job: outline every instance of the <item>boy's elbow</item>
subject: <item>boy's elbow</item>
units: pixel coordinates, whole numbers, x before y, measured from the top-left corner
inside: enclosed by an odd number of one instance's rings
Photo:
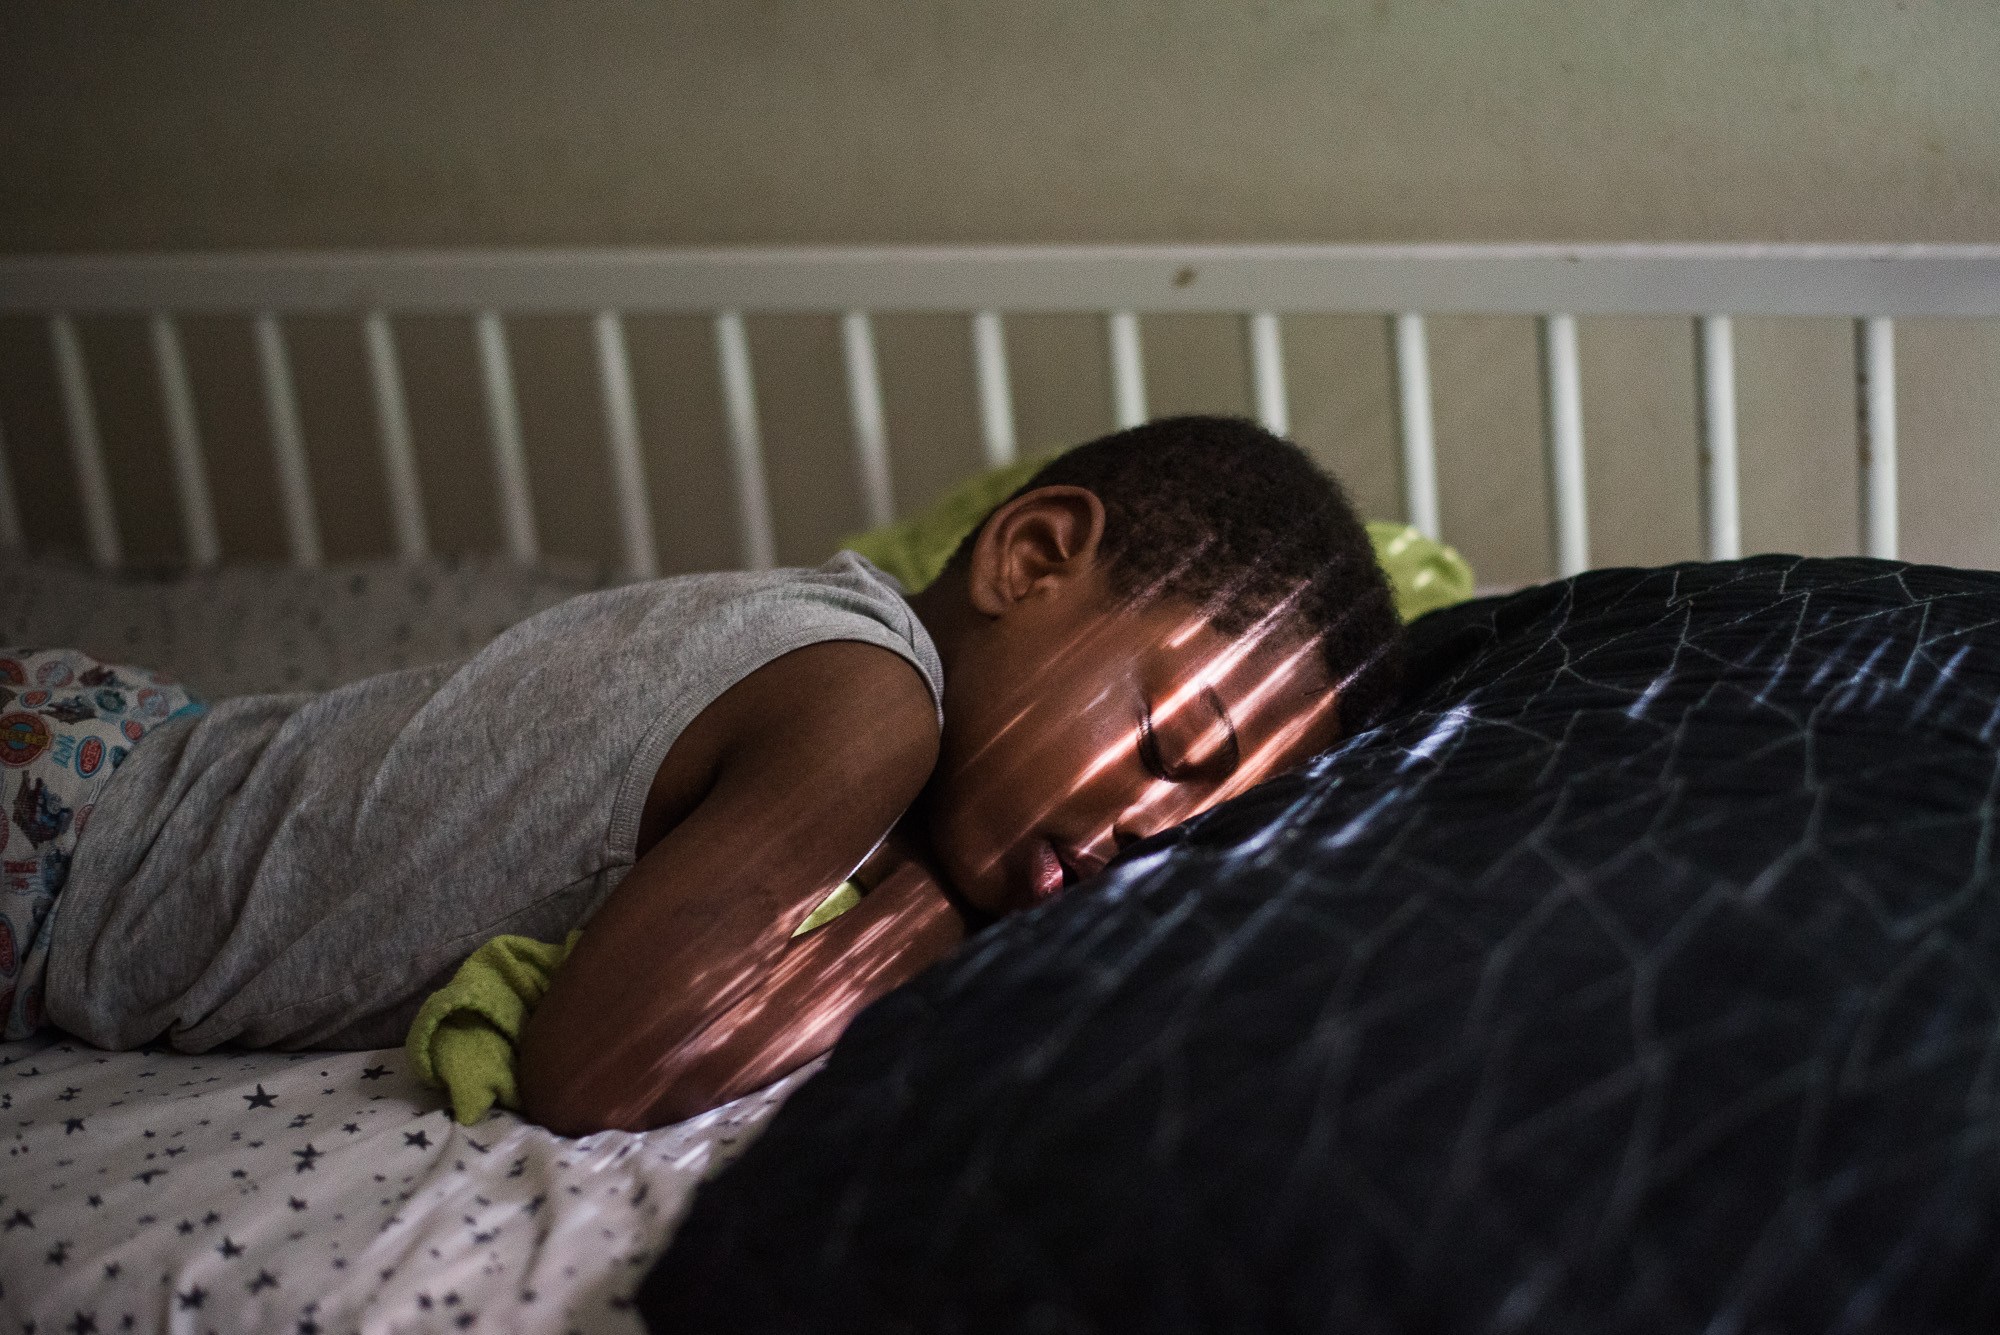
[[[617,1078],[613,1072],[587,1070],[533,1044],[524,1044],[518,1067],[518,1087],[523,1117],[560,1135],[576,1138],[604,1130],[643,1131],[678,1122],[718,1106],[734,1096],[716,1081],[670,1060],[659,1065],[644,1081]]]
[[[530,1078],[524,1068],[520,1082],[521,1111],[525,1119],[562,1136],[579,1137],[614,1128],[609,1116],[610,1108],[582,1095],[573,1087],[554,1080]]]
[[[607,1130],[641,1132],[676,1123],[729,1101],[727,1096],[697,1090],[667,1089],[659,1100],[640,1109],[629,1103],[594,1098],[565,1091],[538,1097],[523,1091],[523,1114],[526,1119],[562,1136],[576,1138]]]

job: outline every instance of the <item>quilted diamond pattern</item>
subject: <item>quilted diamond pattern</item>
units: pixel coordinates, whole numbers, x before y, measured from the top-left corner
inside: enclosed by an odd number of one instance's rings
[[[744,1160],[706,1190],[640,1299],[655,1330],[1551,1332],[1964,1331],[2000,1329],[2000,902],[1993,829],[2000,770],[2000,576],[1867,560],[1765,559],[1603,572],[1434,614],[1415,626],[1415,685],[1405,710],[1311,765],[1132,851],[1090,887],[999,926],[865,1014]]]

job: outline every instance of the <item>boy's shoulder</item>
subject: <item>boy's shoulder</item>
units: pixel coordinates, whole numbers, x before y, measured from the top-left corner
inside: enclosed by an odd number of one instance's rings
[[[917,669],[942,719],[943,669],[935,643],[898,582],[856,552],[843,550],[817,568],[786,568],[744,577],[730,614],[777,651],[771,657],[811,644],[832,641],[859,641],[891,650]]]

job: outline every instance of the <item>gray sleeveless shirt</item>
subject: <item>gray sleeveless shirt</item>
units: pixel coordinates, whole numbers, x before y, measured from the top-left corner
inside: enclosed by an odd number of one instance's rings
[[[162,726],[133,751],[92,812],[55,914],[46,1003],[52,1021],[102,1047],[125,1048],[165,1035],[175,1048],[196,1053],[225,1042],[286,1048],[399,1045],[418,1006],[482,942],[503,932],[556,941],[589,918],[633,863],[641,809],[657,770],[680,732],[730,685],[788,651],[825,640],[867,641],[905,657],[940,700],[943,674],[934,645],[891,579],[851,552],[815,570],[687,576],[583,595],[521,622],[470,658],[373,677],[326,693],[253,696],[218,701],[205,715]]]

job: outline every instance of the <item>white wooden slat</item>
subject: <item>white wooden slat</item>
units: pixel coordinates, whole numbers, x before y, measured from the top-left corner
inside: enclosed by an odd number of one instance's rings
[[[842,316],[841,329],[856,459],[868,526],[879,527],[892,522],[894,515],[893,493],[887,445],[885,416],[872,323],[866,312],[853,311]]]
[[[1147,420],[1145,382],[1138,316],[1133,311],[1114,311],[1107,316],[1112,380],[1114,426],[1121,430],[1140,425]]]
[[[1898,518],[1897,435],[1893,320],[1881,316],[1856,321],[1860,464],[1860,532],[1863,555],[1896,560],[1899,546]]]
[[[203,570],[219,563],[221,549],[197,419],[192,384],[176,324],[171,314],[156,312],[149,318],[149,335],[171,453],[184,541],[190,565]]]
[[[1696,319],[1696,361],[1703,539],[1705,560],[1733,560],[1741,556],[1737,453],[1737,422],[1732,322],[1729,316],[1713,315]]]
[[[1432,388],[1428,354],[1427,328],[1422,314],[1403,313],[1390,318],[1398,392],[1398,420],[1403,468],[1406,520],[1423,535],[1437,542],[1442,540],[1436,464]]]
[[[6,457],[4,423],[0,423],[0,549],[15,550],[23,546],[23,536],[17,500],[10,469]]]
[[[1289,415],[1279,315],[1271,311],[1257,311],[1246,316],[1246,336],[1255,411],[1265,429],[1279,436],[1289,436]]]
[[[855,309],[961,312],[985,310],[1283,312],[1662,313],[1728,310],[1738,315],[2000,315],[2000,246],[1917,244],[1505,244],[642,248],[608,248],[13,257],[0,260],[0,310],[259,310],[536,311],[825,312]]]
[[[715,317],[715,334],[738,499],[744,565],[751,570],[767,570],[775,565],[775,547],[747,334],[741,312],[726,309]]]
[[[624,573],[632,580],[656,579],[658,566],[650,501],[645,478],[628,348],[621,315],[615,310],[599,311],[593,322],[595,348],[605,415],[614,498],[618,514]]]
[[[367,313],[362,322],[386,484],[399,556],[405,562],[420,561],[429,554],[429,542],[402,374],[392,327],[387,313],[378,309]]]
[[[1017,456],[1017,440],[1004,330],[1001,314],[992,310],[981,310],[972,315],[971,327],[985,461],[990,469],[1015,463]]]
[[[480,311],[474,322],[490,441],[493,454],[498,505],[509,558],[527,565],[539,559],[539,545],[529,484],[517,395],[502,315],[496,311]]]
[[[1559,578],[1581,573],[1589,567],[1588,533],[1580,382],[1575,317],[1567,313],[1543,316],[1540,330],[1545,381],[1546,433],[1549,462],[1556,567]]]
[[[72,317],[65,312],[50,316],[50,330],[76,482],[84,514],[87,547],[93,563],[105,569],[121,564],[122,552],[103,454],[102,443],[84,353]]]
[[[275,313],[263,312],[252,323],[263,397],[277,472],[292,564],[302,568],[317,568],[324,562],[295,387],[281,325]]]

